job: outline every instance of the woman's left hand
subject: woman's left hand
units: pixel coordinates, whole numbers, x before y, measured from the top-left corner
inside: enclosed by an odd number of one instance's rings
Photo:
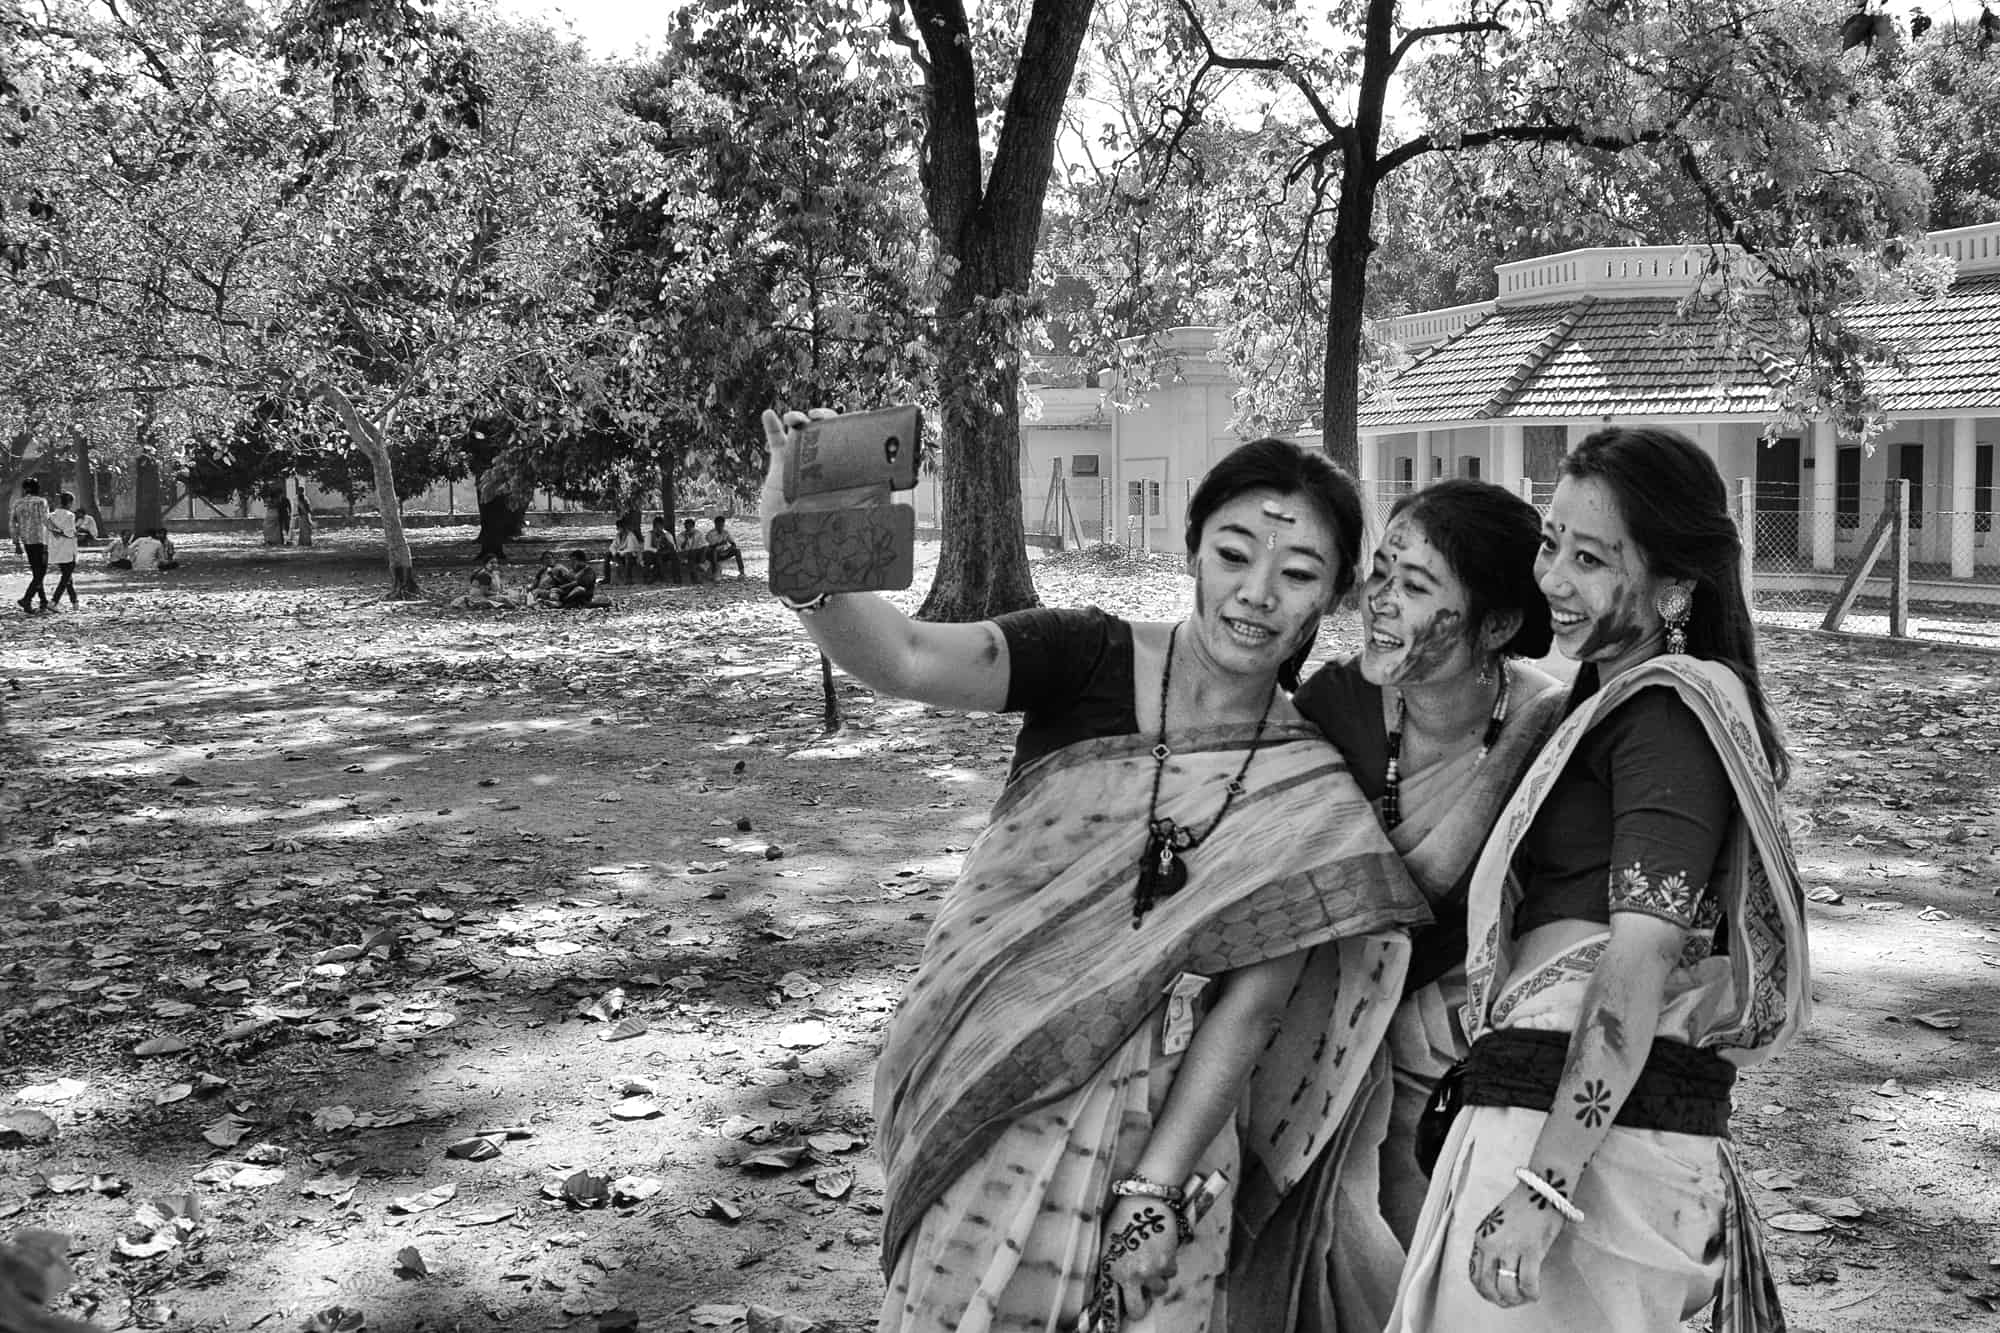
[[[1163,1294],[1177,1273],[1178,1223],[1172,1209],[1161,1199],[1139,1196],[1117,1197],[1106,1219],[1103,1255],[1110,1259],[1110,1276],[1120,1289],[1125,1317],[1135,1319],[1143,1315],[1153,1301]]]
[[[1541,1268],[1566,1219],[1526,1185],[1517,1185],[1479,1224],[1469,1263],[1469,1278],[1483,1299],[1506,1309],[1531,1303],[1539,1299]]]

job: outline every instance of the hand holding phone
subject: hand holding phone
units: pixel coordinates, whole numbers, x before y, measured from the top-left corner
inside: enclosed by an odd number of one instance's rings
[[[765,489],[770,564],[770,587],[778,595],[802,601],[825,593],[902,589],[914,582],[914,508],[894,500],[895,492],[914,489],[921,430],[920,409],[908,405],[855,414],[791,420],[781,465],[776,458]],[[767,437],[772,434],[773,415],[767,414]]]

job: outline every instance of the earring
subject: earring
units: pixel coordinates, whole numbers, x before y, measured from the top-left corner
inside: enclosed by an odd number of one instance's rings
[[[1666,651],[1671,654],[1683,654],[1686,650],[1685,628],[1691,615],[1692,595],[1688,589],[1679,585],[1670,585],[1659,593],[1656,599],[1656,608],[1666,626]]]
[[[1494,678],[1494,661],[1493,657],[1487,657],[1482,662],[1476,678],[1478,684],[1483,686],[1491,684]]]

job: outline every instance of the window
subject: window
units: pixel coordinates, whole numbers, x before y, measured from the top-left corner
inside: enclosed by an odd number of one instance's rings
[[[1431,458],[1431,480],[1441,479],[1444,474],[1444,460],[1441,455],[1433,454]]]
[[[1414,484],[1415,462],[1412,457],[1405,456],[1397,458],[1397,481],[1404,489],[1413,488]]]
[[[1155,518],[1161,515],[1161,486],[1157,480],[1135,480],[1127,482],[1127,513],[1135,516],[1142,515]]]
[[[1459,477],[1477,480],[1481,474],[1481,459],[1477,456],[1460,456],[1458,473]]]
[[[1097,477],[1099,473],[1099,454],[1079,454],[1072,456],[1071,477]]]
[[[1858,446],[1841,446],[1837,452],[1835,507],[1837,528],[1858,528],[1860,521],[1860,500],[1862,449]]]
[[[1989,444],[1976,446],[1974,476],[1974,531],[1987,532],[1992,531],[1993,509],[1993,476],[1995,447]]]
[[[1909,483],[1909,525],[1912,530],[1921,529],[1923,525],[1923,480],[1924,446],[1920,444],[1905,444],[1897,446],[1897,470],[1895,476]]]

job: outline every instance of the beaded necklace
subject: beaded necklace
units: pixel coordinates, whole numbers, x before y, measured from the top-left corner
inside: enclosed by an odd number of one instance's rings
[[[1148,836],[1141,855],[1134,897],[1133,926],[1136,930],[1158,899],[1170,896],[1186,884],[1188,871],[1181,855],[1197,848],[1213,834],[1244,789],[1243,781],[1260,745],[1277,692],[1275,685],[1260,717],[1248,752],[1234,777],[1227,783],[1225,800],[1210,824],[1199,832],[1180,826],[1173,818],[1160,818],[1157,809],[1165,763],[1172,753],[1167,743],[1167,703],[1179,623],[1170,630],[1161,690],[1158,740],[1152,751],[1156,763],[1148,809]]]
[[[1384,827],[1392,829],[1401,823],[1400,796],[1400,753],[1406,713],[1406,696],[1398,692],[1395,722],[1388,735],[1384,793],[1381,800],[1381,816]],[[1504,725],[1508,710],[1511,679],[1503,663],[1499,670],[1500,680],[1495,702],[1483,735],[1475,766],[1485,758],[1496,741]]]

